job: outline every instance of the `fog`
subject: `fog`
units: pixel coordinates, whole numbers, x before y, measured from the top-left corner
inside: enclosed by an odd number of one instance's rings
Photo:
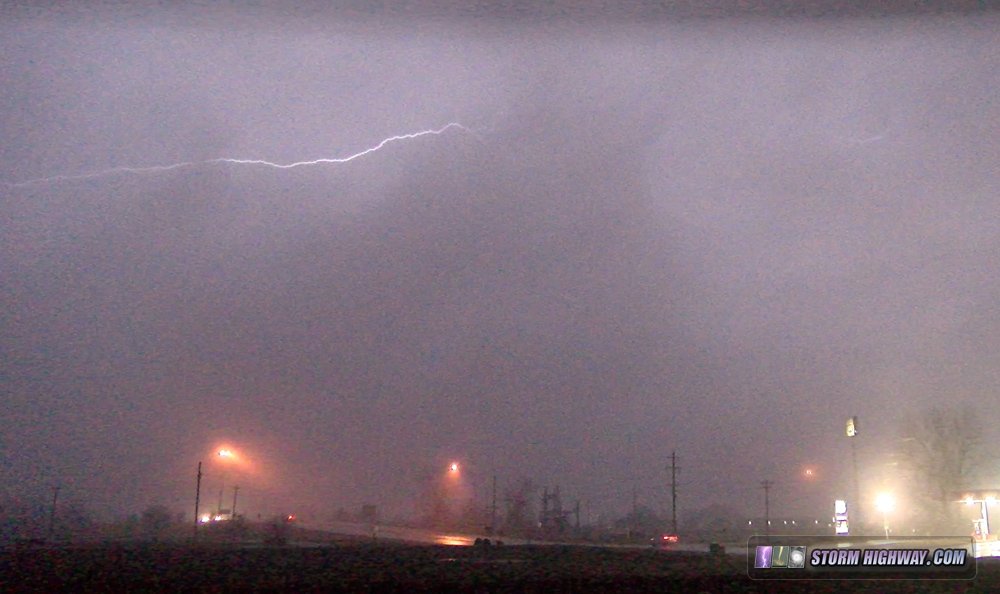
[[[881,484],[901,416],[938,402],[975,404],[996,440],[1000,341],[1000,202],[999,14],[974,10],[828,10],[818,3],[793,13],[688,6],[615,12],[598,7],[466,9],[414,2],[398,9],[170,9],[139,5],[5,9],[0,22],[0,365],[0,479],[6,500],[46,501],[54,484],[106,518],[136,512],[156,502],[191,514],[197,462],[204,461],[203,501],[238,483],[245,513],[294,513],[317,519],[373,502],[386,517],[416,517],[451,460],[461,461],[465,494],[486,506],[493,474],[502,490],[525,477],[582,502],[585,519],[623,516],[633,500],[669,513],[669,455],[678,452],[680,515],[717,502],[751,518],[763,514],[762,480],[773,480],[772,514],[825,517],[852,486],[846,417],[858,415],[860,483],[865,493]],[[465,127],[391,143],[351,161],[291,168],[203,161],[221,158],[292,162],[351,156],[394,136],[439,129],[453,121]],[[214,452],[224,444],[242,453],[245,462],[224,470]],[[105,171],[193,163],[170,171]],[[1000,467],[991,468],[982,484],[1000,484]],[[804,467],[816,467],[820,480],[803,481]]]

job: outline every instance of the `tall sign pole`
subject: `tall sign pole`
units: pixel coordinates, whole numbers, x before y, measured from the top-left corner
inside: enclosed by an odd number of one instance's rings
[[[846,434],[850,441],[852,453],[853,475],[853,501],[850,507],[854,507],[854,523],[860,531],[862,526],[861,519],[861,506],[858,469],[856,447],[858,431],[858,416],[852,416],[847,420],[846,429]]]

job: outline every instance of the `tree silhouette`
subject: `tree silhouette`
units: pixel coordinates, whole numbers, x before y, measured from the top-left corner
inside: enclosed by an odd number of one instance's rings
[[[935,406],[919,414],[904,417],[900,430],[901,446],[900,464],[913,489],[917,505],[924,513],[925,523],[938,530],[958,528],[955,524],[957,509],[955,503],[961,489],[975,487],[974,472],[983,459],[984,429],[981,418],[972,406],[945,407]]]
[[[140,521],[143,535],[155,541],[160,539],[173,523],[173,515],[167,507],[162,505],[153,505],[146,508],[142,513]]]

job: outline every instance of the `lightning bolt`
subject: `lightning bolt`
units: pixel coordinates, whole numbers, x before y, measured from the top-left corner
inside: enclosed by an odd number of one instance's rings
[[[216,158],[202,161],[179,162],[174,164],[137,167],[121,166],[93,172],[69,175],[60,175],[31,179],[15,183],[3,182],[8,186],[17,188],[56,182],[80,180],[123,174],[135,174],[158,173],[177,169],[216,164],[257,165],[280,169],[290,169],[307,166],[327,164],[343,164],[373,153],[392,143],[417,138],[428,135],[441,135],[453,127],[475,135],[473,131],[457,122],[451,122],[437,129],[432,129],[388,137],[377,144],[361,151],[344,157],[326,158],[288,163],[283,164],[261,159]]]

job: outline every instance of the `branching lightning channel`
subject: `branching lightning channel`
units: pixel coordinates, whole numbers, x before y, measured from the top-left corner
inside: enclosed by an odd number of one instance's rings
[[[280,169],[290,169],[307,166],[327,164],[343,164],[373,153],[392,143],[417,138],[428,135],[441,135],[453,127],[475,135],[472,130],[455,121],[443,127],[388,137],[377,144],[354,154],[344,157],[326,158],[288,163],[279,163],[261,159],[217,158],[200,161],[181,162],[165,165],[134,167],[121,166],[88,173],[52,176],[32,179],[14,183],[4,182],[10,187],[25,187],[33,185],[96,178],[121,174],[138,174],[156,173],[185,168],[214,164],[258,165]]]

